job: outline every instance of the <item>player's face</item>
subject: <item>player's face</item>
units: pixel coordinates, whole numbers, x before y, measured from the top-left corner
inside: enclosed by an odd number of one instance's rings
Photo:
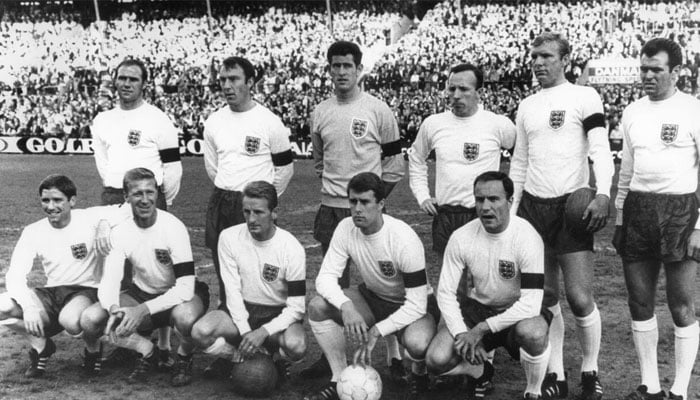
[[[473,71],[464,71],[451,74],[447,83],[446,93],[453,113],[459,117],[468,117],[472,115],[477,111],[478,107],[479,98],[477,90],[477,79]]]
[[[114,83],[116,88],[120,103],[123,107],[127,107],[138,104],[141,101],[144,83],[142,77],[141,69],[137,66],[133,65],[134,66],[122,66],[118,69]]]
[[[254,81],[252,78],[246,80],[244,71],[240,66],[236,65],[232,68],[221,67],[218,79],[223,94],[231,110],[236,111],[244,111],[251,100],[251,91]]]
[[[501,181],[497,180],[491,181],[481,181],[475,185],[474,191],[476,212],[486,231],[490,233],[499,233],[504,231],[509,224],[511,199],[507,198],[505,190]]]
[[[158,192],[155,180],[149,179],[142,179],[144,180],[133,181],[128,184],[128,191],[126,195],[126,201],[131,205],[134,220],[139,227],[148,227],[155,223],[156,217],[156,203],[158,196]]]
[[[347,93],[355,90],[362,70],[362,65],[356,65],[352,55],[349,54],[344,56],[332,56],[330,66],[330,74],[336,92]]]
[[[274,234],[275,228],[276,211],[268,209],[268,202],[266,199],[246,197],[244,195],[242,202],[242,207],[247,227],[252,237],[259,241],[269,240]]]
[[[644,91],[648,95],[650,99],[656,101],[666,99],[675,93],[675,88],[678,77],[680,66],[676,66],[673,70],[670,70],[668,62],[669,62],[668,55],[665,51],[661,51],[651,57],[642,54],[641,60],[640,73]]]
[[[49,223],[55,228],[63,228],[69,224],[71,219],[71,210],[75,203],[75,195],[69,199],[66,195],[56,188],[43,189],[40,195],[42,209],[47,216]]]
[[[350,189],[349,194],[350,209],[353,222],[364,234],[369,234],[376,233],[383,225],[382,211],[384,207],[384,200],[377,202],[373,191],[368,191],[359,193]]]
[[[549,41],[531,49],[531,61],[533,73],[540,84],[543,88],[553,87],[564,82],[566,77],[564,75],[566,66],[570,60],[568,55],[561,57],[559,51],[559,44],[554,41]]]

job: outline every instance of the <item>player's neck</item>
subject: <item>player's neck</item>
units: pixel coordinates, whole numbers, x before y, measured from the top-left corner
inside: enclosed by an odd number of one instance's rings
[[[564,76],[560,76],[556,81],[550,83],[544,84],[542,84],[542,88],[545,89],[550,89],[564,84],[568,82]]]
[[[125,101],[119,100],[119,105],[122,110],[132,110],[137,108],[143,104],[144,102],[143,98],[139,98],[139,99],[132,101]]]
[[[157,219],[157,215],[158,213],[156,209],[151,216],[145,217],[141,217],[134,215],[134,221],[137,226],[142,229],[146,229],[149,228],[154,225]]]
[[[351,90],[347,91],[343,91],[335,90],[335,94],[338,101],[345,102],[349,102],[353,100],[359,96],[361,92],[360,88],[356,84]]]
[[[260,242],[264,242],[271,239],[274,235],[276,231],[276,226],[273,225],[270,229],[264,232],[259,233],[255,233],[251,232],[251,236],[257,241]]]
[[[370,225],[360,228],[360,230],[362,234],[367,236],[375,234],[380,231],[383,226],[384,220],[383,222],[383,217],[380,215],[377,221],[376,221]]]
[[[251,98],[246,101],[242,103],[237,105],[233,105],[229,104],[229,107],[231,111],[236,112],[245,112],[250,110],[255,106],[255,102]]]
[[[657,96],[655,96],[649,95],[649,100],[657,102],[659,101],[663,101],[668,99],[677,93],[677,90],[674,86],[672,89]]]
[[[49,220],[49,223],[53,228],[58,229],[62,229],[69,225],[71,220],[71,216],[69,213],[66,217],[58,220],[54,221]]]

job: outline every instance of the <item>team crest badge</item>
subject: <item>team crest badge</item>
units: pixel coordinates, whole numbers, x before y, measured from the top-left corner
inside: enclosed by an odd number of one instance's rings
[[[552,110],[550,113],[549,122],[549,126],[554,129],[558,129],[562,127],[564,123],[565,119],[565,110]]]
[[[381,273],[386,277],[389,278],[395,277],[397,273],[396,269],[391,261],[379,261],[379,265]]]
[[[263,268],[262,275],[263,280],[267,282],[274,282],[278,277],[280,267],[265,263]]]
[[[369,121],[357,118],[352,118],[351,132],[354,137],[359,139],[363,137],[367,134],[368,130]]]
[[[85,243],[81,243],[79,244],[71,245],[71,251],[74,258],[80,260],[84,259],[87,255],[88,249],[87,251],[87,247]]]
[[[139,145],[141,136],[141,131],[135,130],[134,131],[133,129],[129,131],[128,138],[128,144],[133,147]]]
[[[666,144],[670,144],[674,142],[677,137],[678,131],[678,124],[662,124],[660,136],[661,140]]]
[[[260,147],[260,143],[261,139],[257,137],[251,136],[246,136],[245,147],[247,153],[249,154],[253,154],[257,153]]]
[[[156,258],[160,264],[165,265],[171,264],[172,262],[169,251],[168,250],[160,249],[155,249],[155,254]]]
[[[499,275],[504,279],[508,280],[513,279],[516,275],[516,270],[514,262],[502,260],[499,260]]]
[[[467,161],[474,161],[478,158],[479,154],[479,144],[477,143],[464,143],[463,151],[463,155]]]

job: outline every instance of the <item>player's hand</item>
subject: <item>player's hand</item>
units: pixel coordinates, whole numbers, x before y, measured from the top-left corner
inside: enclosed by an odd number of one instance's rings
[[[242,356],[245,358],[252,356],[255,352],[259,351],[265,340],[269,337],[269,333],[267,331],[263,326],[255,330],[250,331],[243,335],[240,343],[238,349]]]
[[[437,214],[437,203],[435,198],[430,198],[424,201],[423,201],[421,205],[420,206],[421,210],[432,216],[438,215]]]
[[[696,261],[700,261],[700,229],[694,229],[687,241],[687,256]]]
[[[355,342],[364,343],[368,342],[367,332],[368,334],[368,327],[363,317],[356,309],[351,301],[348,301],[341,306],[341,312],[345,333],[348,338]]]
[[[454,349],[463,359],[473,364],[481,364],[485,358],[486,354],[483,348],[482,340],[484,335],[489,331],[488,325],[482,322],[467,332],[458,334],[455,338]]]
[[[97,251],[99,255],[103,256],[107,256],[110,252],[112,248],[110,238],[111,228],[106,220],[100,220],[97,227],[96,231],[95,240],[95,246]]]
[[[115,330],[119,326],[125,314],[121,311],[120,312],[118,307],[112,306],[109,312],[109,317],[105,328],[104,333],[110,340],[112,343],[116,343],[117,338]]]
[[[117,327],[115,331],[118,336],[122,337],[126,337],[134,333],[138,328],[146,317],[150,314],[146,304],[140,304],[133,307],[122,307],[117,310],[123,312],[123,317],[121,322]]]
[[[582,219],[591,218],[586,229],[590,232],[596,232],[605,226],[609,213],[609,196],[602,194],[597,194],[584,211]]]
[[[622,226],[616,224],[614,234],[612,240],[612,244],[613,246],[619,254],[621,250],[623,238]]]
[[[24,325],[26,332],[33,336],[38,337],[44,337],[44,322],[41,316],[41,312],[38,310],[26,310],[23,314]]]

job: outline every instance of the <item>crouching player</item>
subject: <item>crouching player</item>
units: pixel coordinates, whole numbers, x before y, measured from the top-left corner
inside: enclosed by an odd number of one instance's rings
[[[348,189],[351,217],[343,219],[335,230],[316,281],[317,296],[309,302],[309,324],[330,365],[332,372],[331,382],[316,393],[306,396],[306,400],[323,400],[338,399],[336,384],[340,373],[347,366],[345,335],[362,343],[367,354],[371,352],[378,338],[397,333],[413,363],[409,397],[427,391],[428,381],[424,360],[429,343],[435,333],[435,321],[440,318],[436,302],[430,291],[425,270],[424,249],[418,236],[406,223],[382,213],[385,195],[381,179],[373,173],[360,173],[349,180]],[[358,286],[342,290],[337,281],[348,264],[356,267],[363,282]]]
[[[180,344],[171,382],[175,386],[187,385],[191,380],[193,343],[190,336],[191,328],[208,307],[209,297],[207,284],[196,281],[189,236],[185,225],[170,213],[156,208],[158,193],[155,177],[149,169],[138,168],[127,171],[123,183],[126,199],[131,207],[133,218],[112,229],[112,250],[105,260],[103,277],[98,288],[99,303],[93,305],[82,314],[81,323],[88,344],[97,347],[99,339],[104,333],[118,346],[134,350],[141,355],[134,370],[128,377],[130,382],[146,380],[147,372],[156,366],[158,361],[158,350],[148,337],[153,329],[172,325],[180,337]],[[133,264],[133,283],[120,295],[120,283],[123,275],[125,259]]]
[[[283,379],[288,377],[290,361],[300,361],[305,354],[307,344],[302,322],[305,311],[305,288],[306,262],[304,248],[291,233],[274,225],[277,215],[277,191],[273,185],[264,181],[255,181],[246,185],[242,193],[242,206],[245,222],[226,229],[219,235],[218,248],[222,279],[226,295],[226,302],[217,310],[209,312],[194,325],[192,335],[195,342],[205,353],[220,356],[217,360],[205,370],[205,377],[227,378],[232,366],[231,361],[237,361],[264,349],[271,353],[278,351],[281,356],[277,363]]]
[[[465,374],[471,379],[469,398],[479,398],[484,396],[482,383],[490,381],[494,367],[486,361],[488,352],[499,346],[505,347],[514,359],[519,359],[526,373],[527,385],[525,392],[525,399],[541,399],[540,389],[545,375],[550,352],[547,333],[551,314],[542,308],[544,275],[544,255],[543,242],[532,226],[524,220],[509,213],[513,192],[513,183],[505,174],[493,171],[481,174],[475,180],[474,193],[478,218],[455,231],[447,243],[438,289],[438,301],[446,326],[441,328],[430,345],[427,357],[428,368],[434,373],[452,375]],[[473,287],[461,305],[457,298],[458,283],[465,267],[473,277]]]
[[[0,321],[10,328],[28,333],[31,345],[30,356],[31,364],[25,373],[25,377],[38,377],[44,374],[48,359],[57,349],[51,337],[64,330],[72,336],[81,336],[80,317],[82,312],[97,300],[97,288],[101,272],[101,255],[109,252],[109,228],[125,218],[125,213],[116,207],[97,207],[83,210],[73,209],[76,203],[76,186],[68,177],[61,175],[50,175],[40,183],[39,192],[42,208],[47,217],[25,227],[13,252],[6,278],[7,293],[0,294]],[[48,281],[44,287],[30,289],[27,285],[27,274],[31,271],[35,257],[39,257]],[[88,374],[100,371],[100,360],[87,347],[83,366]],[[103,218],[107,225],[99,224]]]

